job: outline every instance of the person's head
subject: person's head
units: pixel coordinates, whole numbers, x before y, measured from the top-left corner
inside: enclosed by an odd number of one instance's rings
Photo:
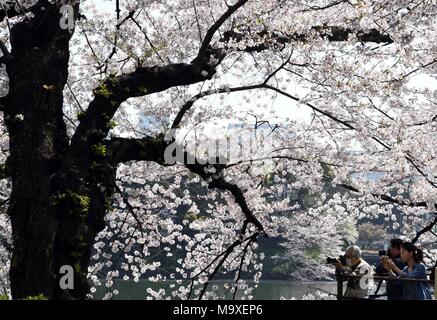
[[[405,242],[403,243],[402,243],[400,252],[401,258],[404,262],[414,262],[416,263],[423,262],[423,254],[422,250],[415,246],[413,243],[409,242]]]
[[[391,257],[396,257],[400,256],[401,247],[403,243],[404,242],[400,239],[396,238],[390,240],[390,253]]]
[[[348,247],[345,252],[346,262],[348,266],[352,266],[356,265],[360,262],[361,258],[361,251],[359,247],[355,245],[352,245]]]

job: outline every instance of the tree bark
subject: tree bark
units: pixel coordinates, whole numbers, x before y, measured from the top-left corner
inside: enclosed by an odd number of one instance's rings
[[[115,171],[111,166],[105,164],[104,157],[96,155],[96,164],[82,176],[70,181],[59,176],[59,172],[68,149],[69,142],[63,117],[63,91],[68,75],[70,32],[59,27],[59,8],[45,1],[40,1],[33,12],[34,16],[16,24],[11,31],[11,54],[13,58],[6,65],[10,88],[5,100],[5,118],[10,140],[10,155],[7,162],[12,181],[12,190],[8,212],[11,218],[13,234],[13,254],[10,272],[12,295],[16,299],[42,294],[49,298],[84,298],[89,289],[86,276],[91,248],[96,234],[104,227],[103,218],[107,205],[107,200],[112,194]],[[74,290],[59,289],[59,270],[61,265],[71,265],[74,269]],[[41,10],[40,6],[45,6],[46,10]]]

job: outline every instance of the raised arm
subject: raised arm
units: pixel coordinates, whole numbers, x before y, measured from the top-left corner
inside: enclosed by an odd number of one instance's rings
[[[404,278],[424,279],[427,277],[426,270],[425,266],[423,264],[419,263],[420,264],[416,264],[412,271],[413,272],[402,272],[402,270],[399,274],[399,277]]]

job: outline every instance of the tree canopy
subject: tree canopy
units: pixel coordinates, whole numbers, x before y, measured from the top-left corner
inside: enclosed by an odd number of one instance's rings
[[[339,253],[344,243],[353,242],[358,234],[352,228],[358,219],[384,217],[396,231],[426,248],[427,263],[435,263],[435,226],[437,222],[437,76],[437,10],[433,1],[253,0],[92,1],[86,0],[0,0],[0,112],[1,147],[0,282],[16,298],[43,295],[50,298],[90,298],[101,284],[109,288],[106,299],[118,293],[113,287],[113,279],[162,281],[175,280],[164,290],[147,289],[144,295],[150,298],[221,298],[217,286],[208,284],[221,274],[231,275],[227,297],[235,297],[238,290],[250,299],[254,289],[241,274],[250,274],[257,283],[262,275],[263,255],[256,242],[261,238],[280,238],[298,267],[319,263],[324,255]],[[74,289],[59,289],[60,267],[67,264],[74,268]],[[162,260],[177,256],[176,270],[162,270]],[[302,190],[315,197],[310,206],[302,202]],[[220,154],[207,151],[224,142],[230,143]]]

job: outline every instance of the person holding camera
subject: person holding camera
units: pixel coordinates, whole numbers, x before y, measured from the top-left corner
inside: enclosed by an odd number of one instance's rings
[[[359,247],[355,245],[352,245],[347,248],[344,255],[345,259],[344,264],[338,259],[335,260],[336,275],[343,275],[362,276],[360,277],[350,277],[347,282],[346,293],[342,296],[347,299],[363,299],[368,298],[369,292],[369,281],[371,280],[372,274],[373,269],[366,261],[362,259],[361,255],[361,251]]]
[[[383,265],[389,273],[390,277],[420,279],[427,280],[426,268],[423,262],[423,251],[410,242],[404,242],[401,246],[400,254],[401,258],[407,265],[402,270],[398,268],[394,261],[385,256],[383,259]],[[423,282],[403,281],[403,300],[431,300],[432,298],[427,283]]]
[[[400,255],[401,249],[403,242],[401,239],[395,238],[390,240],[390,247],[385,254],[380,255],[380,262],[377,266],[375,270],[375,274],[382,276],[387,276],[388,274],[383,262],[386,258],[390,258],[394,263],[398,269],[402,270],[407,264],[402,260]],[[400,281],[395,279],[391,279],[386,281],[386,286],[387,300],[402,300],[403,294],[403,283]]]

